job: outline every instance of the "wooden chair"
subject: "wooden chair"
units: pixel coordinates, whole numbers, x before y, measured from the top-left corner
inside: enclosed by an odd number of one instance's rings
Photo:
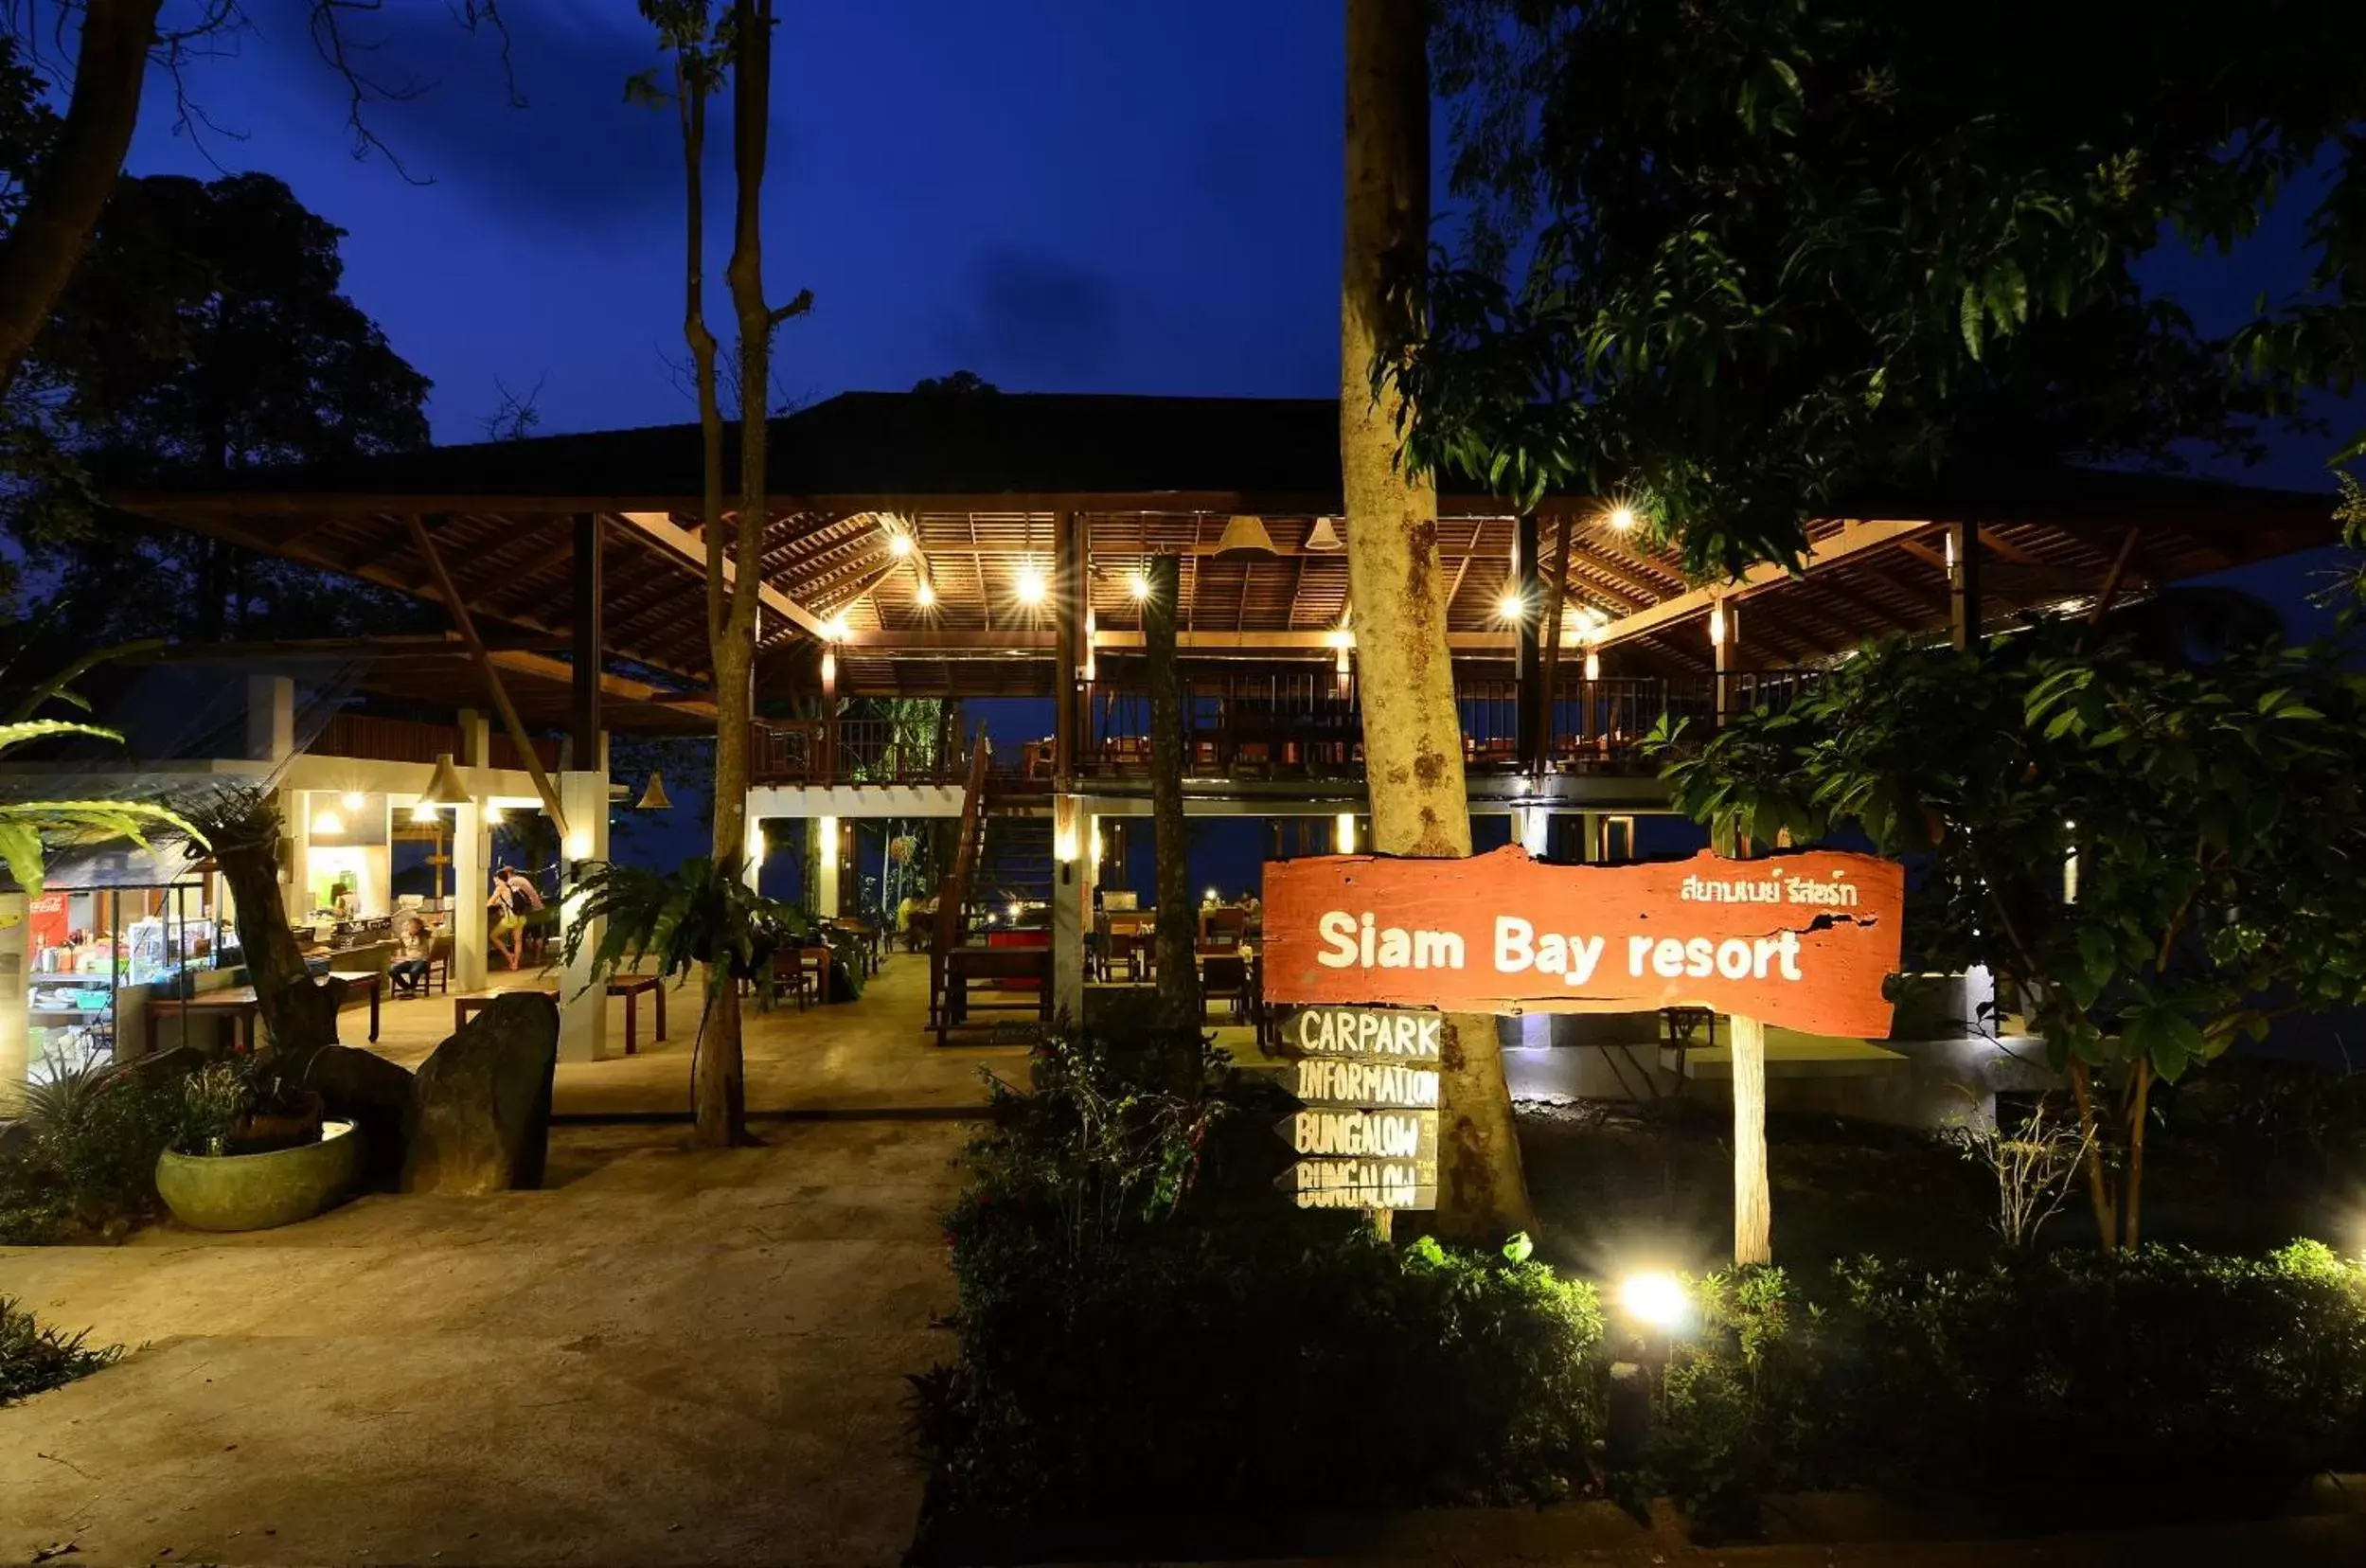
[[[1212,1003],[1220,996],[1229,999],[1231,1016],[1236,1022],[1247,1017],[1250,991],[1248,961],[1235,953],[1208,953],[1201,958],[1202,1001]]]

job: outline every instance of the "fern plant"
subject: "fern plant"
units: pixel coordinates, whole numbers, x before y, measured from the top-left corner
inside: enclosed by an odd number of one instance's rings
[[[202,845],[205,836],[180,813],[157,804],[125,799],[0,799],[0,864],[28,895],[39,895],[44,882],[45,849],[49,845],[89,843],[125,837],[145,846],[145,833],[161,826],[178,829]],[[68,683],[101,660],[152,645],[131,645],[86,655],[59,674],[35,686],[0,722],[0,755],[37,741],[67,736],[92,737],[121,744],[120,732],[88,722],[38,718],[34,716],[46,703],[62,702],[88,713],[90,703],[69,688]]]
[[[708,857],[696,857],[667,875],[607,862],[591,866],[567,898],[574,910],[562,940],[566,963],[573,966],[581,954],[587,930],[597,924],[600,934],[590,956],[591,984],[599,985],[653,958],[659,976],[681,984],[703,965],[706,994],[700,1025],[725,987],[745,979],[755,983],[759,1007],[768,1004],[776,955],[814,940],[817,922],[796,906],[764,897],[744,883],[740,863],[719,865]]]

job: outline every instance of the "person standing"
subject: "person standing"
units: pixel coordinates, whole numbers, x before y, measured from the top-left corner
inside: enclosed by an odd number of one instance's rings
[[[507,968],[513,971],[520,967],[527,915],[543,907],[543,900],[532,882],[513,867],[506,864],[496,868],[492,891],[487,901],[489,908],[497,911],[492,935],[494,948],[503,954]]]

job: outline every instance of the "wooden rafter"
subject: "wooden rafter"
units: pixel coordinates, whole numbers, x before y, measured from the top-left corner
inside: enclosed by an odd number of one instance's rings
[[[1696,588],[1612,622],[1598,638],[1600,646],[1610,646],[1706,613],[1719,597],[1733,603],[1789,579],[1790,574],[1779,565],[1766,564],[1751,568],[1736,581]],[[1911,536],[1933,526],[1926,521],[1854,522],[1812,545],[1804,555],[1802,572],[1811,576],[1816,569],[1877,550],[1912,543]]]

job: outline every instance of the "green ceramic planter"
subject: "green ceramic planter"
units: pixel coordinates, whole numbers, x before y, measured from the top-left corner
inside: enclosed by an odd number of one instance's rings
[[[159,1193],[175,1219],[191,1228],[222,1232],[268,1229],[309,1219],[337,1203],[349,1192],[360,1168],[363,1140],[353,1122],[326,1121],[320,1142],[269,1152],[228,1156],[192,1156],[167,1149],[159,1158],[155,1173]]]

